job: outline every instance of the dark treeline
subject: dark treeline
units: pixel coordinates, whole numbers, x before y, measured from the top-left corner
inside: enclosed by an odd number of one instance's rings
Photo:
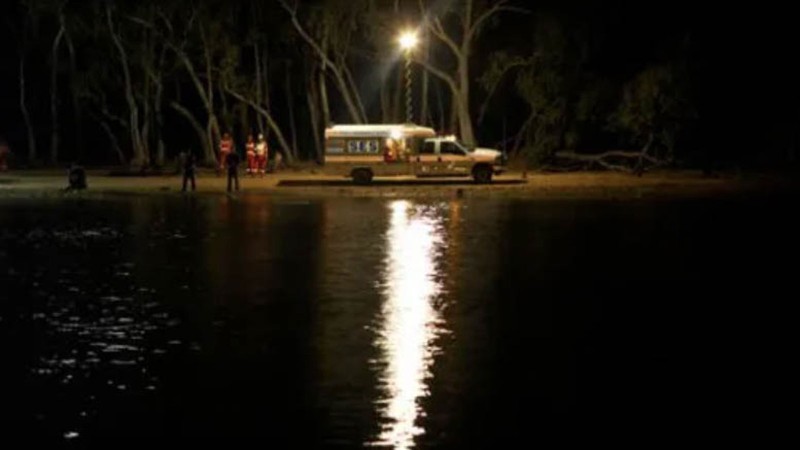
[[[230,1],[18,0],[2,4],[0,134],[11,143],[17,165],[52,165],[80,159],[94,164],[165,165],[181,151],[191,150],[207,161],[212,160],[222,132],[230,132],[240,146],[248,134],[264,133],[288,161],[321,159],[323,127],[332,123],[397,123],[405,120],[403,55],[396,41],[401,29],[416,28],[421,43],[413,52],[413,94],[415,122],[458,134],[466,143],[500,147],[536,162],[547,162],[560,150],[596,153],[611,150],[641,151],[666,164],[689,166],[718,163],[783,165],[796,161],[798,140],[797,72],[793,52],[797,33],[789,15],[778,10],[732,10],[686,3],[555,1],[246,0]]]

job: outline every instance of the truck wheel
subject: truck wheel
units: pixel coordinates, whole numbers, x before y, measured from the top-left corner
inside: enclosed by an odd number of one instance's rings
[[[490,167],[484,166],[477,166],[473,171],[473,177],[475,182],[479,184],[484,184],[491,183],[493,173]]]
[[[352,173],[352,177],[355,184],[361,185],[365,185],[370,184],[373,178],[373,174],[371,170],[367,169],[355,169]]]

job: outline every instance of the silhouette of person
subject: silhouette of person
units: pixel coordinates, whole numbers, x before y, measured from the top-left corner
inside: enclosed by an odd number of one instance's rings
[[[234,153],[234,145],[233,140],[229,133],[224,133],[220,142],[219,159],[219,169],[220,173],[227,161],[227,156],[232,153]]]
[[[252,135],[248,135],[246,145],[246,162],[247,160],[246,173],[252,176],[256,174],[257,169],[256,156],[256,143]]]
[[[190,153],[185,154],[183,165],[183,176],[182,191],[186,193],[187,187],[187,183],[190,179],[191,183],[191,187],[192,191],[196,191],[195,170],[195,158],[193,152],[188,152]]]
[[[11,151],[9,145],[5,139],[0,135],[0,172],[4,172],[8,170],[8,161]]]
[[[67,190],[82,190],[88,188],[86,173],[83,167],[76,163],[73,163],[69,169],[68,178],[68,186]]]
[[[228,174],[227,190],[231,193],[232,187],[232,183],[235,182],[235,188],[237,192],[239,190],[238,167],[240,162],[240,158],[237,152],[233,151],[226,155],[225,163],[227,168]]]

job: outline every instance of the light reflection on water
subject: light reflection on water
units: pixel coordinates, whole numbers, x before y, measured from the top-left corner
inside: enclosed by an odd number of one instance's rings
[[[84,427],[104,412],[96,409],[98,403],[112,401],[125,394],[136,395],[160,388],[160,378],[150,370],[156,356],[167,353],[167,346],[175,347],[174,341],[163,346],[155,336],[163,337],[166,330],[175,328],[180,323],[164,311],[156,300],[158,294],[154,289],[142,286],[135,275],[139,268],[137,263],[117,260],[119,248],[126,237],[123,232],[107,227],[66,227],[59,228],[37,227],[14,235],[2,236],[0,244],[26,250],[26,257],[16,259],[22,270],[9,271],[17,282],[27,287],[23,318],[30,317],[30,327],[36,332],[35,357],[29,360],[30,383],[37,387],[34,395],[62,400],[29,404],[39,420],[63,429],[63,439],[75,439],[81,437]],[[51,249],[49,253],[39,253],[41,249]],[[23,341],[20,345],[31,345]]]
[[[416,207],[404,200],[390,203],[390,222],[387,234],[387,252],[384,270],[381,275],[383,299],[376,343],[381,353],[379,379],[383,394],[377,403],[378,411],[384,422],[377,440],[368,444],[404,449],[413,447],[415,438],[425,431],[417,423],[423,414],[419,401],[428,394],[427,380],[431,375],[431,368],[437,350],[436,338],[446,332],[441,313],[435,306],[435,300],[443,288],[437,277],[436,255],[444,244],[441,217],[433,210]]]

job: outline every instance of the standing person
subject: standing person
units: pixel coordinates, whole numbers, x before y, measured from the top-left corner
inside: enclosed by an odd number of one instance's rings
[[[277,172],[281,167],[282,169],[282,162],[283,156],[281,152],[280,151],[276,151],[274,157],[274,163],[273,172]]]
[[[9,156],[11,152],[8,144],[3,137],[0,136],[0,172],[4,172],[8,170],[8,162]]]
[[[188,152],[185,156],[183,164],[183,178],[182,191],[186,193],[187,187],[187,182],[191,179],[191,185],[192,191],[196,191],[195,172],[195,158],[193,152]]]
[[[248,135],[246,146],[247,170],[247,175],[254,176],[257,170],[256,161],[256,145],[252,135]]]
[[[265,172],[267,160],[268,150],[268,145],[266,140],[263,134],[259,134],[259,140],[256,146],[256,157],[257,171],[260,176],[263,177]]]
[[[219,168],[220,172],[224,169],[227,161],[227,157],[233,150],[233,141],[229,133],[225,132],[220,142]]]
[[[227,167],[228,174],[227,189],[228,192],[231,192],[232,188],[232,182],[235,182],[235,187],[236,191],[239,191],[238,166],[240,162],[240,158],[237,152],[234,151],[227,154],[225,163]]]

